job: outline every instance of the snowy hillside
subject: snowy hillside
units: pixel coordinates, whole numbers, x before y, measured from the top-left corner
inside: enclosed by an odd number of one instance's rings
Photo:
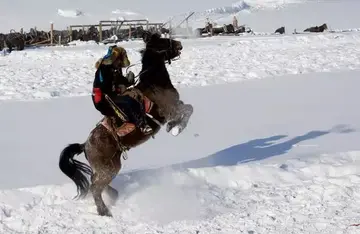
[[[239,25],[245,25],[257,32],[273,32],[278,28],[282,26],[286,27],[286,33],[292,33],[295,28],[301,31],[309,27],[327,23],[331,29],[339,29],[360,28],[359,23],[360,17],[357,9],[360,9],[360,2],[351,0],[336,1],[326,0],[321,1],[305,0],[246,0],[213,8],[203,11],[197,11],[190,19],[188,24],[194,28],[204,27],[208,18],[215,26],[221,26],[225,24],[231,24],[233,21],[233,15],[237,17]],[[174,25],[181,21],[187,14],[178,14],[174,19]]]
[[[35,26],[39,29],[50,30],[50,22],[54,22],[55,29],[66,29],[69,25],[96,24],[99,20],[134,19],[148,19],[152,22],[163,23],[173,18],[172,26],[178,25],[189,13],[194,11],[195,15],[190,18],[189,24],[192,28],[203,27],[207,18],[219,25],[232,23],[233,15],[237,16],[240,24],[246,24],[256,31],[265,32],[273,32],[277,27],[286,26],[291,33],[294,28],[303,28],[327,22],[333,28],[359,28],[359,15],[356,10],[360,8],[360,2],[351,0],[336,1],[328,0],[319,1],[311,0],[225,0],[221,1],[215,0],[184,0],[174,6],[174,1],[160,1],[155,8],[151,2],[145,0],[120,2],[115,0],[108,0],[106,4],[93,0],[82,0],[72,1],[68,0],[56,1],[48,1],[38,0],[34,3],[33,1],[22,1],[1,0],[0,9],[4,9],[0,15],[0,22],[7,22],[0,25],[0,32],[6,33],[13,29],[19,31],[21,27],[26,31]]]
[[[223,6],[219,7],[211,8],[205,11],[206,13],[225,14],[233,14],[238,13],[243,10],[247,10],[254,11],[264,9],[268,10],[272,10],[282,8],[289,5],[289,4],[302,3],[309,1],[310,0],[281,0],[283,1],[277,0],[240,0],[242,1],[235,2],[228,6]]]

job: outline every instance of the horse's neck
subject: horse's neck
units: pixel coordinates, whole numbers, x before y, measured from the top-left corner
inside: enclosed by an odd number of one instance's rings
[[[170,76],[165,66],[149,66],[143,65],[140,77],[139,76],[140,81],[138,85],[137,86],[141,91],[146,92],[146,90],[151,89],[155,87],[166,89],[170,88],[174,88],[171,82]]]

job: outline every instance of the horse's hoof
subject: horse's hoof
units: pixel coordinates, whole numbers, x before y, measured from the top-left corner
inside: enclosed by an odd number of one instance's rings
[[[177,121],[170,121],[167,125],[166,127],[166,131],[169,132],[180,122]]]
[[[113,217],[110,211],[108,210],[110,209],[105,208],[107,209],[98,209],[98,214],[101,216]]]
[[[182,130],[180,127],[181,126],[176,126],[171,129],[171,134],[174,136],[176,136],[180,134]]]

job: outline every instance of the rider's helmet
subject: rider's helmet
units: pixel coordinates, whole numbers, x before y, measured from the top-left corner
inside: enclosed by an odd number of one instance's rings
[[[107,53],[104,57],[100,59],[96,62],[95,67],[97,68],[102,64],[108,65],[112,65],[116,68],[124,68],[129,66],[130,64],[130,62],[128,58],[126,50],[123,47],[114,45],[115,46],[110,46]]]

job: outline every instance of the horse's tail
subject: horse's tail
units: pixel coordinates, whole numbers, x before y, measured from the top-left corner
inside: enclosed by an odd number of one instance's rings
[[[77,197],[81,198],[87,195],[90,185],[89,181],[85,175],[92,175],[92,168],[87,165],[77,160],[73,159],[75,155],[81,154],[84,150],[84,144],[73,143],[75,144],[71,144],[64,148],[60,155],[59,164],[60,170],[71,179],[73,180],[76,185],[77,189]]]

